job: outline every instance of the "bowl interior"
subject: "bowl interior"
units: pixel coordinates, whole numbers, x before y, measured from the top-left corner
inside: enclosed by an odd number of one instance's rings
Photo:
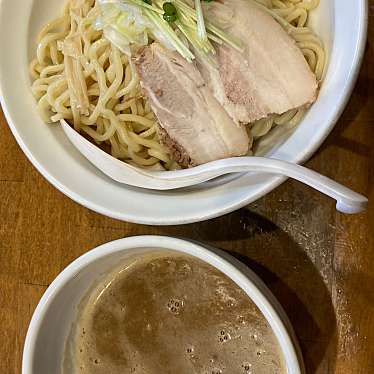
[[[5,53],[0,56],[0,96],[5,115],[16,138],[25,153],[42,174],[60,190],[76,201],[98,212],[118,219],[147,224],[179,224],[199,221],[225,214],[261,197],[285,180],[280,177],[256,173],[239,174],[184,190],[161,192],[133,188],[114,182],[96,169],[70,144],[59,126],[43,124],[37,112],[35,102],[30,91],[30,80],[28,74],[28,64],[34,53],[36,35],[41,26],[61,12],[61,0],[31,0],[20,4],[21,0],[5,0],[0,3],[0,46]],[[332,129],[348,98],[357,73],[365,41],[366,19],[366,0],[325,0],[314,12],[310,21],[315,30],[323,39],[329,55],[329,64],[319,97],[302,122],[293,132],[291,136],[285,132],[272,143],[269,156],[293,162],[302,162],[314,152]]]
[[[36,336],[34,344],[34,353],[31,364],[31,369],[24,368],[24,374],[39,374],[60,373],[66,341],[71,329],[73,321],[75,321],[78,311],[78,305],[86,293],[93,284],[100,281],[109,272],[128,257],[135,254],[147,253],[151,249],[140,249],[135,250],[129,250],[125,252],[118,252],[112,255],[108,255],[91,263],[87,266],[83,268],[64,284],[64,287],[59,289],[45,304],[45,312],[40,321],[40,329]]]
[[[23,374],[41,374],[60,373],[64,353],[65,343],[78,312],[78,307],[80,302],[90,288],[110,271],[130,256],[139,255],[153,251],[174,251],[186,253],[196,257],[214,266],[230,277],[235,282],[246,292],[259,308],[273,329],[283,351],[288,373],[297,374],[302,373],[302,359],[298,362],[297,342],[293,341],[292,329],[282,309],[262,282],[247,268],[236,260],[220,251],[212,248],[207,249],[196,244],[173,238],[159,237],[133,237],[108,243],[90,252],[76,260],[58,276],[45,293],[38,306],[31,321],[25,344],[23,360]]]

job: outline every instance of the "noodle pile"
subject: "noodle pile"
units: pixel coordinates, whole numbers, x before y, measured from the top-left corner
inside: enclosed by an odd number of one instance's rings
[[[44,121],[50,123],[67,120],[75,129],[109,150],[112,156],[137,166],[158,169],[173,169],[178,167],[170,158],[166,149],[160,144],[157,133],[157,123],[147,100],[142,94],[139,82],[131,59],[121,52],[103,37],[103,33],[95,28],[98,11],[94,0],[70,0],[66,5],[62,16],[48,24],[42,29],[38,37],[37,57],[30,63],[30,73],[33,80],[32,91],[38,103],[38,109]],[[321,42],[306,25],[309,11],[318,6],[319,0],[257,0],[286,30],[297,42],[318,80],[322,79],[325,62],[325,55]],[[248,129],[256,140],[263,137],[276,126],[286,124],[292,126],[298,124],[305,112],[305,108],[288,112],[282,115],[274,115],[251,124]]]
[[[175,168],[164,147],[159,143],[155,119],[148,103],[142,95],[139,83],[131,60],[102,36],[102,32],[95,29],[94,25],[98,14],[93,0],[75,1],[67,2],[62,16],[44,27],[38,37],[37,57],[30,65],[31,74],[33,79],[32,91],[38,102],[38,107],[44,122],[55,122],[64,119],[73,124],[75,129],[86,134],[99,144],[104,143],[110,146],[112,156],[142,167]],[[69,85],[66,72],[68,51],[62,52],[64,40],[79,37],[82,51],[78,61],[82,67],[88,98],[87,108],[73,104],[74,92]]]

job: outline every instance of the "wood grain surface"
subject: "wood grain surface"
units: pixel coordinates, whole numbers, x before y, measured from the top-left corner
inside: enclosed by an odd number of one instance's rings
[[[282,304],[293,324],[302,347],[308,373],[335,374],[374,374],[374,49],[374,0],[370,0],[369,42],[359,80],[349,104],[335,129],[324,144],[306,165],[370,197],[369,210],[353,217],[336,213],[333,201],[296,182],[288,181],[264,198],[239,211],[207,222],[176,227],[150,227],[121,222],[99,215],[76,204],[54,188],[37,172],[19,149],[1,112],[0,117],[0,277],[0,374],[20,373],[23,343],[31,315],[43,292],[61,270],[77,257],[93,247],[111,240],[138,234],[155,234],[181,236],[213,244],[237,256],[261,276]]]

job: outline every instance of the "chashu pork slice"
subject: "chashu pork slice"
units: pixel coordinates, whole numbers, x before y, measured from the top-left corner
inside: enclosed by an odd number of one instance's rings
[[[249,138],[244,127],[235,123],[216,99],[205,83],[200,73],[194,64],[188,62],[176,52],[167,50],[157,43],[153,43],[152,45],[144,48],[136,58],[135,63],[142,87],[159,122],[159,134],[162,141],[168,148],[174,160],[183,166],[192,166],[227,157],[244,155],[248,152],[249,144]]]
[[[264,10],[252,0],[222,0],[222,2],[211,2],[205,10],[208,17],[219,14],[228,6],[233,11],[233,15],[225,31],[241,40],[245,49],[243,54],[226,45],[217,46],[218,70],[201,62],[199,69],[213,91],[215,96],[236,122],[247,123],[266,117],[270,114],[281,114],[289,110],[310,105],[315,101],[318,87],[317,81],[302,53],[290,35]]]

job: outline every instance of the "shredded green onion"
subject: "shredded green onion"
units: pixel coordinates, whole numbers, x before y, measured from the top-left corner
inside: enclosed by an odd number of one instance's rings
[[[204,20],[203,12],[200,0],[195,0],[195,8],[197,23],[197,32],[199,39],[203,41],[207,41],[207,35]]]
[[[210,31],[232,47],[242,53],[244,50],[242,43],[240,40],[228,34],[222,30],[215,26],[209,22],[207,22],[206,25],[208,30]]]
[[[195,55],[206,60],[211,64],[216,65],[214,57],[216,51],[211,41],[221,45],[225,43],[242,52],[243,48],[241,42],[204,18],[203,10],[201,2],[211,0],[194,0],[195,4],[194,8],[190,6],[183,0],[110,0],[97,0],[102,11],[97,23],[99,28],[104,30],[104,35],[123,51],[131,56],[130,44],[141,46],[148,44],[148,35],[170,49],[175,50],[189,62],[195,59]],[[189,45],[193,47],[194,53],[192,53],[184,38],[188,41]],[[178,36],[179,31],[182,35]]]
[[[158,16],[158,15],[147,9],[145,12],[148,17],[152,20],[156,27],[167,36],[169,37],[171,43],[180,54],[187,60],[190,62],[196,57],[192,53],[187,46],[185,46],[175,33],[173,29],[168,23],[168,22]]]
[[[205,24],[207,30],[214,34],[238,51],[243,52],[244,50],[241,41],[231,35],[228,34],[208,21],[206,21]],[[197,19],[195,10],[183,1],[181,0],[174,0],[175,2],[178,6],[179,7],[184,10],[186,14],[187,14],[196,21]]]
[[[137,6],[152,10],[153,11],[160,14],[163,14],[163,11],[153,6],[151,0],[127,0],[125,1],[131,4],[137,5]]]

